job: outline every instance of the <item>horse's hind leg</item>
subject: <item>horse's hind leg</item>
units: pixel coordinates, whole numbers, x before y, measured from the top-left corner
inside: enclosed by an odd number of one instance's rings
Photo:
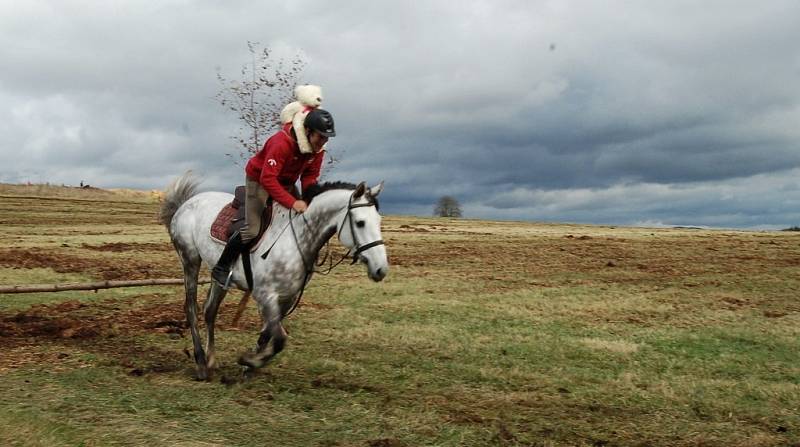
[[[197,378],[205,381],[208,377],[208,371],[206,357],[202,346],[199,332],[197,326],[197,295],[198,279],[201,261],[199,257],[193,256],[176,244],[176,249],[182,261],[184,273],[185,295],[184,309],[192,337],[194,352],[194,357],[197,367]]]
[[[212,281],[209,290],[207,298],[204,305],[204,314],[207,334],[206,349],[207,367],[210,369],[216,368],[214,342],[214,336],[215,322],[218,312],[219,307],[228,292],[215,281]]]
[[[255,353],[246,353],[239,357],[238,363],[253,369],[257,369],[263,367],[269,360],[282,351],[285,345],[286,335],[281,323],[281,313],[279,308],[277,295],[270,295],[263,304],[260,299],[258,300],[263,322],[263,326],[257,344]],[[271,339],[272,344],[268,344]]]
[[[237,309],[236,313],[232,321],[231,325],[237,327],[238,327],[240,319],[246,308],[247,303],[251,295],[251,291],[246,291],[240,300]]]

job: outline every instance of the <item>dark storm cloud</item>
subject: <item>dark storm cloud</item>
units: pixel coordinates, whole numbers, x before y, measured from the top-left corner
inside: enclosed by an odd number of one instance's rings
[[[225,154],[236,150],[230,139],[238,123],[212,99],[219,89],[216,72],[233,78],[248,59],[246,40],[259,41],[288,56],[301,50],[309,63],[303,80],[324,86],[326,107],[335,113],[339,135],[329,145],[343,160],[329,176],[348,180],[387,181],[383,209],[396,213],[429,214],[439,195],[455,195],[473,217],[558,220],[624,224],[698,224],[716,226],[778,227],[797,224],[797,207],[800,125],[800,54],[796,51],[798,6],[795,2],[693,2],[485,2],[395,4],[379,2],[299,2],[255,6],[247,2],[62,2],[9,3],[0,6],[0,98],[7,107],[0,112],[0,181],[46,181],[75,184],[82,180],[108,187],[160,188],[185,169],[193,168],[206,178],[205,187],[217,190],[241,181],[241,170]]]

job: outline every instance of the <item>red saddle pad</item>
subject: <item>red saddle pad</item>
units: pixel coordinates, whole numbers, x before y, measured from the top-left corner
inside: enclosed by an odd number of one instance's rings
[[[228,239],[229,230],[232,224],[232,223],[239,211],[237,208],[234,208],[232,203],[229,203],[219,212],[211,227],[210,233],[212,238],[216,239],[221,242],[225,243]]]

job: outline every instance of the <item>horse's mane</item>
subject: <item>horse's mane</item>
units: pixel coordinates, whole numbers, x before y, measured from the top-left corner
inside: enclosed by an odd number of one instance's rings
[[[309,204],[317,196],[327,191],[336,189],[353,190],[357,189],[357,185],[348,182],[338,181],[333,181],[320,184],[313,184],[304,190],[301,198]],[[380,208],[376,197],[368,196],[369,200],[373,202],[378,210]]]

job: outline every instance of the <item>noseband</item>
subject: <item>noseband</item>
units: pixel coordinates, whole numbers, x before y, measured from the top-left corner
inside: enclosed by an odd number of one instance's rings
[[[374,200],[369,200],[365,203],[357,204],[353,204],[353,195],[351,195],[348,204],[348,208],[344,219],[339,227],[339,238],[341,242],[341,231],[344,226],[344,221],[349,219],[349,226],[350,228],[354,246],[356,247],[351,264],[355,264],[358,260],[358,256],[365,251],[377,246],[384,245],[384,241],[381,239],[363,245],[359,245],[354,226],[352,215],[352,211],[354,208],[376,206]]]

